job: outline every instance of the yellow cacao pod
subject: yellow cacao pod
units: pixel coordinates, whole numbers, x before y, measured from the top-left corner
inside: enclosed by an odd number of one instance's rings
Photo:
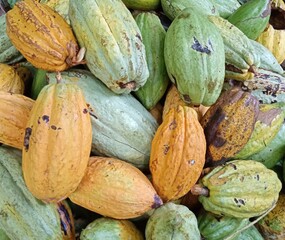
[[[20,77],[15,69],[11,66],[7,64],[1,63],[0,64],[0,91],[4,91],[19,94],[23,94],[24,90],[24,83],[22,79]]]
[[[260,43],[270,50],[277,60],[280,65],[285,59],[285,28],[283,29],[275,29],[270,23],[267,28],[260,35],[257,39],[256,41]]]
[[[53,9],[46,5],[33,0],[18,1],[13,8],[6,15],[6,28],[7,34],[13,44],[22,54],[27,60],[37,68],[50,71],[62,71],[74,65],[81,63],[82,53],[78,51],[79,48],[71,28],[65,20],[56,12]]]
[[[23,173],[25,182],[28,188],[35,197],[46,202],[57,202],[64,199],[76,189],[82,178],[87,167],[89,157],[91,149],[92,131],[90,118],[84,97],[79,87],[74,84],[67,84],[59,83],[57,84],[50,84],[45,86],[40,93],[32,109],[25,131],[22,162]]]
[[[35,101],[23,95],[19,94],[13,94],[8,92],[0,91],[0,142],[13,147],[20,149],[22,149],[25,132],[25,128],[32,108]]]
[[[177,108],[173,108],[166,114],[162,123],[159,127],[152,141],[150,161],[149,165],[152,176],[152,182],[158,194],[165,202],[178,199],[186,194],[197,181],[202,171],[205,162],[206,146],[206,141],[203,129],[198,120],[196,111],[190,107],[184,106],[178,106]]]
[[[96,156],[90,158],[86,173],[78,188],[69,197],[71,201],[81,206],[104,216],[120,219],[127,219],[140,216],[152,209],[161,206],[162,202],[160,198],[157,194],[151,183],[148,179],[139,169],[128,163],[118,159],[103,157],[94,157]]]

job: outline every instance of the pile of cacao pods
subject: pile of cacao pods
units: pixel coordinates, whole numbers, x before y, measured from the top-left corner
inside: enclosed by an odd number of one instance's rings
[[[285,72],[285,4],[282,0],[46,0],[0,0],[0,203],[0,239],[21,240],[94,239],[119,239],[236,240],[285,239],[285,196],[282,188],[285,178]]]

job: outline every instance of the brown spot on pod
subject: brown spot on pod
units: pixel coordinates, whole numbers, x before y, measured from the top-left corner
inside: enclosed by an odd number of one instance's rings
[[[32,128],[29,127],[25,129],[24,143],[24,147],[27,152],[29,148],[29,142],[32,131]]]
[[[170,130],[174,130],[177,126],[177,124],[175,120],[174,120],[170,123],[169,128]]]
[[[170,148],[170,146],[166,144],[162,146],[164,147],[163,151],[164,155],[166,155],[168,152]]]
[[[83,110],[84,115],[85,114],[89,113],[88,112],[88,111],[85,107]]]
[[[51,129],[56,130],[58,128],[54,125],[51,125]]]

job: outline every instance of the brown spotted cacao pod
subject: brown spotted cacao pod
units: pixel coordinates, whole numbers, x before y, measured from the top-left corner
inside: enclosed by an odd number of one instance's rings
[[[90,158],[87,170],[85,175],[77,189],[69,197],[71,201],[81,206],[104,216],[120,219],[125,219],[137,217],[142,215],[151,209],[159,207],[163,203],[157,194],[151,183],[148,179],[139,169],[128,163],[114,158],[100,157],[94,157],[96,156]]]
[[[204,129],[204,131],[207,143],[206,162],[206,166],[215,166],[223,163],[232,157],[243,148],[249,139],[253,131],[259,110],[259,101],[249,93],[242,90],[241,88],[236,87],[224,92],[219,98],[217,102],[210,107],[201,120],[201,124]]]
[[[177,108],[173,108],[166,114],[164,119],[154,136],[152,143],[150,161],[149,165],[152,176],[152,180],[154,187],[164,202],[177,199],[185,195],[197,181],[202,171],[205,162],[206,142],[203,130],[198,120],[196,111],[191,108],[186,106],[178,106]]]
[[[67,84],[59,83],[57,84],[50,84],[44,87],[40,93],[33,107],[28,121],[26,126],[23,151],[23,161],[22,165],[25,182],[28,188],[36,198],[40,199],[46,202],[57,202],[65,198],[77,188],[86,170],[91,149],[92,132],[90,116],[88,112],[84,97],[79,87],[75,84]]]
[[[32,0],[18,1],[13,8],[6,15],[6,32],[14,46],[19,50],[26,59],[37,68],[52,71],[62,71],[74,65],[81,63],[82,57],[75,37],[70,26],[68,24],[60,15],[47,5]]]

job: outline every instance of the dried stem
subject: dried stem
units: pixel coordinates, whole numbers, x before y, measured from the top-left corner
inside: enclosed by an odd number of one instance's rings
[[[208,197],[209,195],[209,189],[200,184],[196,184],[190,189],[192,190],[190,190],[193,195],[200,195]]]

